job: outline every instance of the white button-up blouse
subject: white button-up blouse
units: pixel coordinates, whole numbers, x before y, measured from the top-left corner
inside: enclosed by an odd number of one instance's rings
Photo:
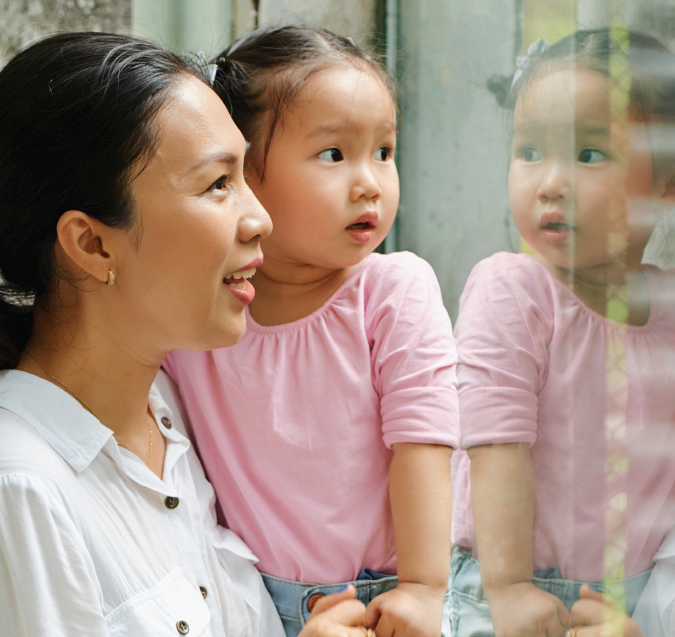
[[[0,634],[16,637],[104,637],[175,637],[185,634],[206,637],[284,637],[284,631],[273,604],[254,565],[256,558],[235,533],[216,525],[214,493],[186,436],[182,407],[173,383],[161,371],[150,393],[150,407],[167,443],[162,481],[135,455],[116,444],[111,432],[66,392],[50,382],[17,370],[0,371]]]

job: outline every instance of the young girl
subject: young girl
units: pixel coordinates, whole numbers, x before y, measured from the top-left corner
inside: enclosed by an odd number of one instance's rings
[[[564,635],[582,582],[593,583],[619,597],[629,615],[647,579],[656,550],[674,521],[675,449],[675,313],[669,302],[668,275],[640,262],[652,228],[647,212],[655,207],[663,209],[673,193],[672,150],[659,143],[664,125],[675,121],[675,56],[653,38],[618,29],[575,32],[546,51],[543,41],[531,47],[514,78],[492,84],[506,106],[514,109],[512,150],[509,173],[509,199],[515,223],[534,254],[496,254],[475,266],[462,297],[456,330],[462,449],[456,457],[452,622],[458,635]]]
[[[178,383],[194,429],[194,436],[228,525],[251,545],[289,635],[297,635],[317,599],[353,581],[359,599],[369,604],[367,624],[381,636],[438,636],[449,568],[451,504],[450,455],[458,440],[454,342],[436,279],[429,265],[412,254],[372,254],[392,225],[400,196],[394,154],[396,139],[396,111],[393,87],[381,68],[350,41],[323,30],[288,27],[252,32],[219,57],[214,85],[250,144],[248,183],[273,219],[274,235],[262,241],[264,260],[230,276],[229,284],[253,294],[245,337],[236,348],[206,353],[175,351],[164,365]]]

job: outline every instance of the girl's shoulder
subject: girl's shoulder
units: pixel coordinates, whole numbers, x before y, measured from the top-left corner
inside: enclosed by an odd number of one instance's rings
[[[361,270],[361,277],[368,287],[382,287],[390,291],[402,288],[408,288],[412,285],[419,285],[423,287],[429,287],[438,288],[438,281],[432,266],[422,258],[411,252],[403,251],[385,254],[373,253],[367,257]]]
[[[493,296],[505,301],[509,299],[516,302],[526,299],[535,299],[541,303],[549,303],[556,294],[557,283],[554,276],[542,265],[538,263],[528,255],[504,252],[499,252],[479,262],[472,270],[463,293],[462,298],[478,293],[487,300]]]

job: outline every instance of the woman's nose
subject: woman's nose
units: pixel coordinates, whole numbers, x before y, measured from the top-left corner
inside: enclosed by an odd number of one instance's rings
[[[246,243],[254,239],[262,239],[268,236],[272,230],[272,222],[270,217],[253,193],[250,189],[248,192],[248,199],[245,205],[245,210],[238,227],[238,237],[240,241]]]
[[[544,174],[537,193],[538,199],[542,202],[560,199],[568,199],[572,191],[572,170],[564,162],[556,161],[551,161],[545,168]]]

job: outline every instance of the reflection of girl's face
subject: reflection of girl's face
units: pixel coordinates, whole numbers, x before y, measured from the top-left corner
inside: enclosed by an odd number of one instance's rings
[[[175,89],[172,98],[159,114],[156,124],[159,135],[158,150],[132,185],[137,227],[125,235],[117,266],[116,292],[120,295],[123,318],[154,349],[166,352],[177,347],[202,350],[232,345],[242,336],[245,328],[244,306],[253,298],[253,287],[242,279],[228,279],[233,273],[259,264],[261,252],[258,242],[272,230],[269,218],[244,181],[243,162],[246,147],[244,139],[216,94],[195,78],[186,75]]]
[[[533,78],[517,102],[514,115],[514,132],[509,180],[509,195],[512,214],[522,236],[539,255],[558,267],[590,267],[612,262],[625,251],[628,243],[634,238],[627,221],[627,196],[645,197],[654,191],[651,158],[648,152],[629,152],[629,129],[610,108],[610,81],[600,74],[578,67]],[[643,127],[633,125],[630,136],[644,134]]]

